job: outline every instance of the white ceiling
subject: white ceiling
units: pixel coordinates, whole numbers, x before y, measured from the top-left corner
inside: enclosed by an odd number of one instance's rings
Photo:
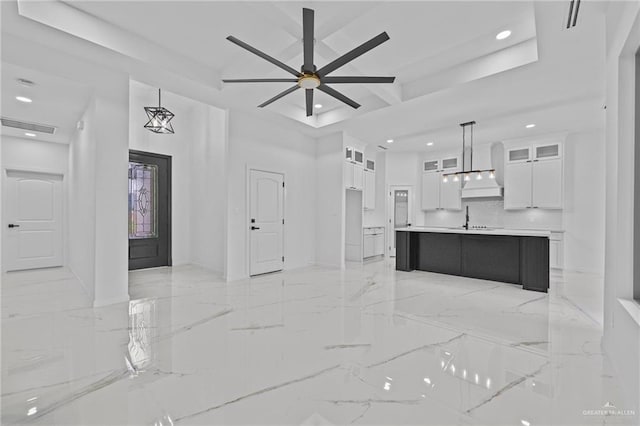
[[[58,128],[54,134],[36,133],[39,140],[61,143],[68,143],[79,118],[88,104],[91,94],[91,87],[45,73],[11,64],[2,62],[1,88],[2,95],[1,108],[3,117],[31,123],[51,125]],[[25,131],[2,126],[2,134],[19,137],[25,137]],[[19,78],[30,80],[36,84],[28,88],[18,82]],[[16,95],[30,98],[34,102],[24,103],[16,100]]]
[[[602,127],[605,40],[604,21],[605,2],[583,2],[577,27],[569,31],[563,29],[567,2],[486,1],[444,2],[221,2],[149,1],[129,2],[75,1],[67,3],[87,17],[110,27],[87,26],[73,30],[65,28],[59,15],[45,18],[46,24],[94,42],[82,46],[88,50],[115,52],[137,60],[150,69],[161,67],[173,73],[178,63],[189,63],[218,78],[289,77],[284,71],[224,39],[231,34],[297,69],[302,62],[301,7],[315,9],[316,65],[321,66],[381,32],[386,30],[392,39],[338,70],[332,75],[393,75],[398,78],[393,85],[337,85],[333,86],[363,105],[357,112],[317,90],[315,101],[324,105],[311,120],[304,117],[304,95],[300,90],[258,111],[268,117],[288,117],[283,122],[302,129],[305,133],[318,136],[343,129],[363,141],[377,145],[393,137],[392,150],[424,150],[426,141],[436,142],[432,149],[460,145],[460,122],[475,120],[478,143],[559,131],[576,131]],[[174,78],[163,83],[179,94],[183,85],[185,95],[200,83],[209,103],[230,108],[250,109],[289,87],[290,83],[212,86],[189,75],[188,87]],[[66,35],[58,41],[42,35],[56,31],[18,15],[16,7],[3,4],[3,33],[34,39],[73,52],[75,39]],[[72,94],[52,93],[51,103],[80,103]],[[512,37],[498,42],[494,35],[504,29],[513,30]],[[6,79],[3,62],[3,111],[5,107],[5,87],[11,87],[11,78]],[[148,54],[148,46],[159,48],[163,61]],[[104,54],[104,66],[117,67],[111,56]],[[126,40],[126,49],[117,47],[118,36]],[[71,122],[70,118],[59,118],[61,128]],[[532,121],[538,125],[531,131],[523,127]],[[68,110],[76,114],[85,104]]]

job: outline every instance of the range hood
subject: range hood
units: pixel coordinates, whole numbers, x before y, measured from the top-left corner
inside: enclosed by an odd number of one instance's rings
[[[502,182],[504,157],[503,156],[503,144],[499,142],[497,143],[477,146],[473,152],[473,147],[464,153],[469,157],[473,156],[473,169],[469,169],[469,175],[470,179],[467,181],[463,180],[463,187],[461,193],[461,198],[465,199],[474,198],[502,198],[503,194]],[[494,170],[493,178],[490,178],[490,172],[486,170]],[[465,164],[471,164],[471,162],[464,161]],[[481,179],[476,178],[481,175]]]

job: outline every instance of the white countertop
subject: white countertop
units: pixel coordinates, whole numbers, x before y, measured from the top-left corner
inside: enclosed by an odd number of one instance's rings
[[[397,228],[396,231],[424,232],[441,233],[479,234],[486,235],[526,236],[543,237],[550,237],[551,233],[550,231],[538,230],[514,229],[494,228],[496,229],[472,229],[466,230],[460,227],[458,228],[434,227],[408,227],[406,228]]]

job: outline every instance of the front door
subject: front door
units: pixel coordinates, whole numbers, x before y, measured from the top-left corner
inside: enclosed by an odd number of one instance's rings
[[[170,215],[171,197],[171,157],[157,154],[134,151],[130,151],[128,179],[129,183],[129,270],[165,266],[171,266],[171,219]]]
[[[395,252],[396,242],[395,240],[397,228],[404,228],[411,225],[412,217],[413,200],[412,187],[406,186],[391,186],[389,193],[389,207],[390,207],[388,223],[388,242],[389,240],[388,253],[390,257],[395,257]]]
[[[3,248],[7,271],[62,266],[63,262],[62,201],[62,176],[58,175],[17,171],[7,171],[6,190],[4,199],[6,223],[3,232]]]
[[[282,270],[284,265],[283,248],[284,216],[283,206],[284,196],[284,178],[283,174],[254,170],[250,170],[250,221],[249,225],[250,233],[250,275],[254,275]]]

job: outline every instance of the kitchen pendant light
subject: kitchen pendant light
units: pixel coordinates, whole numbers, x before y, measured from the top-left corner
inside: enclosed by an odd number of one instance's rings
[[[165,108],[161,106],[161,89],[158,89],[158,97],[159,99],[157,107],[143,107],[149,119],[149,121],[143,126],[154,133],[163,134],[173,134],[174,130],[170,122],[175,115]]]
[[[475,121],[471,121],[459,124],[463,128],[462,143],[462,171],[443,174],[443,182],[448,182],[448,177],[453,175],[453,182],[459,182],[459,176],[462,175],[464,182],[469,182],[471,179],[471,174],[475,174],[477,180],[483,179],[483,173],[488,173],[490,179],[495,179],[495,169],[481,169],[473,170],[473,127],[476,123]],[[466,135],[466,127],[470,126],[470,148],[469,146],[470,155],[469,170],[465,166]]]

